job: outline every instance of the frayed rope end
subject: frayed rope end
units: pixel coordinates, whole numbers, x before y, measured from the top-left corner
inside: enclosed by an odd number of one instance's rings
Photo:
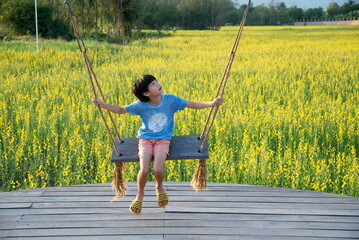
[[[121,198],[127,194],[128,190],[127,186],[124,179],[125,163],[121,163],[115,163],[115,166],[113,175],[112,188],[116,194],[116,196],[110,201],[114,201]]]
[[[197,169],[194,175],[193,176],[191,183],[191,185],[193,188],[193,189],[197,191],[202,190],[206,190],[207,188],[207,182],[208,174],[206,166],[206,160],[204,159],[199,159]]]

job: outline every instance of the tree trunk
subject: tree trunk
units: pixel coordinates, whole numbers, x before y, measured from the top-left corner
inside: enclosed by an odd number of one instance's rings
[[[99,40],[99,31],[98,20],[99,16],[98,7],[98,3],[99,2],[95,1],[95,24],[94,24],[96,35],[97,40]]]
[[[89,0],[87,3],[87,14],[86,12],[87,18],[87,34],[90,35],[91,35],[92,27],[91,25],[93,17],[91,13],[92,6],[91,5],[91,4]]]
[[[118,18],[119,29],[120,37],[124,38],[126,35],[126,33],[124,21],[124,16],[123,12],[124,14],[123,0],[119,0]]]

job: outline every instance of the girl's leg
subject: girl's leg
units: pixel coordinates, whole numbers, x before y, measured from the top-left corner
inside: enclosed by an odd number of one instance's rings
[[[154,173],[156,181],[156,192],[157,194],[165,192],[163,186],[163,182],[165,177],[164,164],[166,160],[167,157],[167,153],[161,152],[156,152],[154,156],[154,164],[153,169],[154,167]],[[167,203],[167,201],[163,201],[159,204],[162,205],[163,205]]]
[[[148,153],[142,153],[140,156],[140,169],[137,176],[137,182],[138,192],[136,196],[136,199],[142,201],[143,201],[144,197],[144,190],[147,182],[148,176],[150,172],[150,163],[152,159],[152,155]],[[132,207],[132,208],[135,212],[139,212],[140,210],[136,208]]]
[[[138,200],[143,201],[145,185],[146,185],[150,171],[150,163],[152,159],[152,155],[148,153],[142,153],[140,157],[140,169],[137,178],[138,191],[137,198]]]

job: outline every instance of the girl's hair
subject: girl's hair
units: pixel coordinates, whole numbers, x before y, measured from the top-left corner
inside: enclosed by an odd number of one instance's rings
[[[150,99],[146,96],[142,95],[146,92],[148,92],[148,88],[149,84],[155,80],[157,79],[154,76],[150,75],[143,75],[133,84],[132,89],[133,94],[142,102],[148,102]]]

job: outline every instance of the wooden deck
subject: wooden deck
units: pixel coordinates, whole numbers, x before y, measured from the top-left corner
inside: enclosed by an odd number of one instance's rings
[[[141,215],[134,215],[128,209],[136,191],[136,183],[128,183],[130,193],[121,200],[114,202],[110,202],[113,196],[110,184],[99,184],[35,189],[9,192],[0,192],[0,238],[33,239],[122,239],[130,240],[137,239],[155,240],[159,239],[178,240],[253,239],[275,240],[280,239],[359,239],[359,198],[324,193],[249,185],[210,183],[208,191],[194,192],[187,182],[166,182],[166,188],[171,200],[170,205],[164,209],[157,207],[154,191],[154,182],[149,182],[146,188],[147,192]]]

